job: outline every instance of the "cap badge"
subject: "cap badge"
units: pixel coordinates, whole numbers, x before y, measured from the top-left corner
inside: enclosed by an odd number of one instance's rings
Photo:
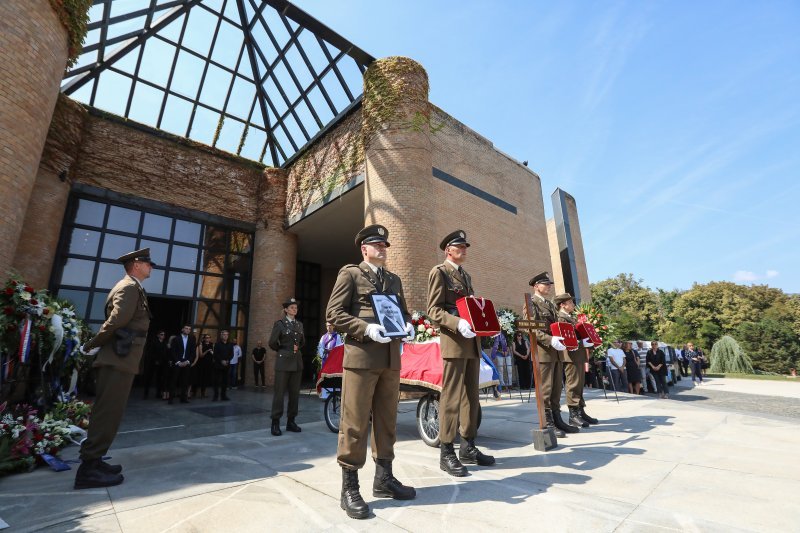
[[[379,235],[383,236],[385,233],[385,232],[384,228],[380,227],[379,226],[378,231],[377,229]]]
[[[462,232],[459,232],[460,239],[461,238],[465,238],[465,234],[462,230]]]

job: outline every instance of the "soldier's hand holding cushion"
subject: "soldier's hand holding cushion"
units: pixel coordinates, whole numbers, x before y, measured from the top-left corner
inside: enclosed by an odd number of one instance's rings
[[[413,341],[415,337],[415,333],[414,326],[409,322],[407,322],[404,330],[407,334],[407,335],[404,339],[404,340],[409,341]]]
[[[582,342],[583,346],[587,348],[591,348],[595,346],[594,345],[591,341],[591,340],[587,338],[588,339],[583,339]]]
[[[473,338],[477,335],[471,328],[468,322],[464,319],[460,319],[457,327],[458,331],[464,338],[469,339]]]
[[[560,351],[566,350],[566,346],[562,343],[563,337],[555,336],[553,336],[550,342],[552,347],[557,350]]]

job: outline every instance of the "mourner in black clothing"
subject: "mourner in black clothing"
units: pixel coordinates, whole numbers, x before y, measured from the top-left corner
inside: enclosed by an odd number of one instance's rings
[[[198,360],[195,369],[195,386],[196,394],[202,398],[206,398],[206,389],[212,386],[212,377],[213,365],[212,361],[214,344],[211,339],[210,335],[204,333],[200,346],[198,346]]]
[[[157,333],[156,337],[151,339],[144,350],[143,395],[144,400],[148,398],[151,384],[155,383],[156,393],[156,397],[163,397],[167,387],[167,383],[163,380],[167,373],[169,355],[168,354],[169,347],[165,339],[165,331],[162,330]]]
[[[257,347],[253,349],[252,354],[254,373],[255,386],[265,387],[265,369],[264,369],[266,353],[266,348],[263,347],[263,342],[259,339]],[[261,385],[259,385],[259,375],[260,377]]]
[[[632,347],[632,343],[628,341],[623,343],[623,350],[626,360],[626,369],[628,384],[628,392],[634,394],[640,394],[642,386],[642,376],[639,357],[636,351]]]
[[[668,392],[666,380],[667,374],[667,369],[665,353],[658,347],[658,342],[654,341],[651,344],[651,349],[647,351],[646,359],[646,363],[651,373],[655,378],[658,391],[660,398],[668,398]]]
[[[191,326],[184,324],[180,335],[175,336],[170,347],[170,352],[172,363],[171,395],[169,400],[169,404],[173,403],[173,399],[179,394],[181,399],[181,403],[188,403],[187,395],[189,383],[190,369],[196,358],[196,339],[191,333]]]
[[[227,390],[227,382],[229,363],[233,357],[233,343],[228,341],[230,333],[226,330],[222,330],[218,341],[214,344],[212,361],[213,363],[213,385],[214,395],[212,401],[217,401],[219,400],[228,401]]]
[[[532,366],[530,349],[522,332],[517,332],[514,337],[513,344],[513,353],[518,372],[519,385],[520,389],[531,389],[532,385]]]

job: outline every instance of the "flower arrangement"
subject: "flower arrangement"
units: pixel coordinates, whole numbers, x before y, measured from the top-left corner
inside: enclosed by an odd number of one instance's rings
[[[586,322],[590,323],[594,328],[603,341],[603,344],[594,350],[595,357],[604,359],[606,350],[610,347],[615,327],[614,323],[609,322],[602,309],[597,304],[581,303],[576,308],[577,319],[579,323]]]
[[[502,331],[509,343],[513,341],[513,338],[516,331],[516,327],[515,325],[516,321],[520,319],[519,315],[511,309],[507,308],[502,308],[497,311],[498,320]]]
[[[423,342],[432,340],[439,337],[440,333],[439,328],[435,327],[429,317],[423,313],[418,311],[412,311],[412,318],[411,322],[415,330],[414,342]]]
[[[70,424],[78,427],[82,429],[87,429],[89,424],[89,418],[91,414],[92,407],[91,403],[74,399],[70,401],[64,401],[56,403],[50,414],[56,419],[65,421]]]

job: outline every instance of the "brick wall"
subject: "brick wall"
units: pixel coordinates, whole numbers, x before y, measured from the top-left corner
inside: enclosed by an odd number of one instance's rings
[[[25,215],[51,119],[67,57],[67,35],[47,0],[2,0],[0,4],[0,211],[3,215],[3,222],[0,226],[0,275],[4,276],[6,271],[12,266]]]

